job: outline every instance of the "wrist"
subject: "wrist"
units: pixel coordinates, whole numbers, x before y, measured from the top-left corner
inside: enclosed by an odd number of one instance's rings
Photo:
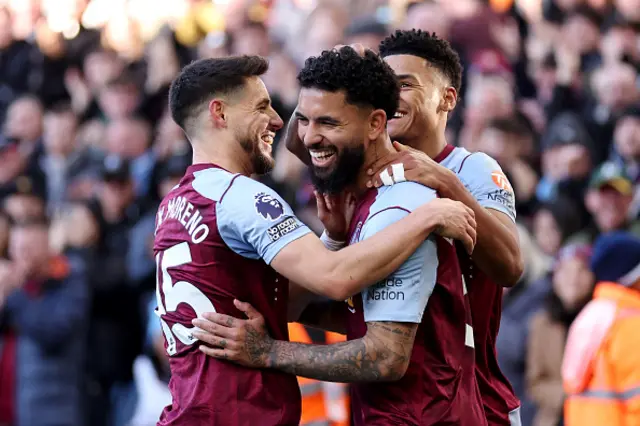
[[[269,337],[269,341],[267,347],[269,348],[265,352],[263,359],[264,361],[262,366],[263,368],[274,369],[278,367],[278,341],[273,339]]]
[[[326,248],[332,251],[337,251],[343,248],[347,244],[344,240],[335,236],[330,235],[330,234],[326,229],[320,237],[320,239]]]
[[[442,198],[447,198],[457,200],[456,195],[461,188],[464,189],[464,186],[460,180],[455,173],[450,170],[445,168],[445,170],[441,174],[438,180],[438,188],[434,188]]]

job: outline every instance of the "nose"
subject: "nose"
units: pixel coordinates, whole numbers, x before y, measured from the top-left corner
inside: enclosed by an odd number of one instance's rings
[[[311,147],[316,144],[322,142],[323,137],[314,124],[311,121],[307,126],[303,126],[299,124],[299,132],[300,132],[299,136],[307,148]]]
[[[271,128],[275,131],[280,130],[284,125],[284,123],[282,119],[277,112],[273,109],[272,108],[273,113],[271,118],[270,123]]]

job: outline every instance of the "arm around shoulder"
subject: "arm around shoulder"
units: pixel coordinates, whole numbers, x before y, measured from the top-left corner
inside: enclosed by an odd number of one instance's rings
[[[421,206],[401,220],[388,226],[367,240],[347,247],[337,252],[332,252],[325,248],[321,241],[315,235],[306,235],[291,242],[280,250],[271,263],[274,269],[289,279],[311,291],[338,301],[343,300],[363,290],[372,284],[386,277],[401,266],[437,226],[429,215],[427,206]]]

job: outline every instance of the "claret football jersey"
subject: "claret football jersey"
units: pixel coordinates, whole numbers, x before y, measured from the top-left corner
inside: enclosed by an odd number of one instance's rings
[[[477,267],[463,250],[459,250],[459,257],[468,287],[475,338],[476,375],[489,425],[494,426],[510,426],[512,422],[510,415],[520,404],[508,380],[501,371],[498,364],[495,345],[499,329],[502,306],[502,288],[491,280]],[[482,207],[495,210],[504,213],[515,222],[516,216],[514,190],[496,160],[481,152],[472,153],[462,148],[456,148],[449,146],[435,159],[442,165],[455,172],[467,189]]]
[[[154,247],[157,263],[157,311],[165,337],[171,372],[170,388],[173,403],[162,412],[158,425],[219,426],[298,426],[300,417],[300,392],[295,376],[272,370],[250,369],[206,356],[198,350],[199,343],[192,335],[192,319],[205,312],[218,312],[244,319],[244,315],[233,306],[233,299],[249,302],[264,316],[269,333],[276,339],[288,341],[287,314],[288,281],[268,265],[287,244],[311,232],[295,216],[289,206],[270,188],[245,176],[230,173],[211,164],[192,165],[182,180],[165,198],[158,209]]]
[[[474,340],[466,291],[453,242],[432,234],[401,267],[388,277],[346,301],[344,305],[349,340],[365,336],[368,322],[394,322],[419,324],[408,370],[401,380],[394,382],[352,384],[352,407],[356,426],[398,424],[419,426],[440,425],[481,426],[486,424],[474,372]],[[412,182],[403,182],[396,185],[369,190],[360,201],[351,223],[350,240],[352,244],[366,239],[395,222],[400,220],[420,205],[437,197],[433,190]]]

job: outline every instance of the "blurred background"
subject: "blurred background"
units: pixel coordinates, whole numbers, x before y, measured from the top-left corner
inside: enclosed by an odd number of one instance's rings
[[[428,30],[450,41],[462,57],[465,71],[462,94],[447,129],[449,143],[494,156],[511,180],[517,197],[518,224],[526,268],[520,283],[506,292],[498,348],[500,363],[523,403],[523,425],[561,425],[563,396],[560,369],[567,329],[591,296],[596,279],[589,269],[590,245],[599,234],[619,229],[640,236],[638,185],[640,167],[640,0],[445,0],[441,1],[371,0],[0,0],[0,355],[0,426],[27,425],[154,425],[163,406],[169,402],[167,365],[160,326],[151,314],[155,306],[155,270],[152,247],[155,210],[161,198],[178,182],[190,160],[190,146],[167,112],[167,89],[181,67],[198,58],[255,53],[269,58],[271,66],[264,78],[277,110],[286,122],[297,103],[296,75],[305,58],[337,44],[359,42],[375,51],[380,40],[396,28]],[[306,223],[319,232],[311,184],[304,166],[275,141],[276,170],[262,179],[281,193]],[[327,409],[319,420],[340,425],[345,413],[335,404],[334,389],[326,387]],[[49,273],[46,283],[23,278],[37,270]],[[327,338],[311,332],[312,341]]]

